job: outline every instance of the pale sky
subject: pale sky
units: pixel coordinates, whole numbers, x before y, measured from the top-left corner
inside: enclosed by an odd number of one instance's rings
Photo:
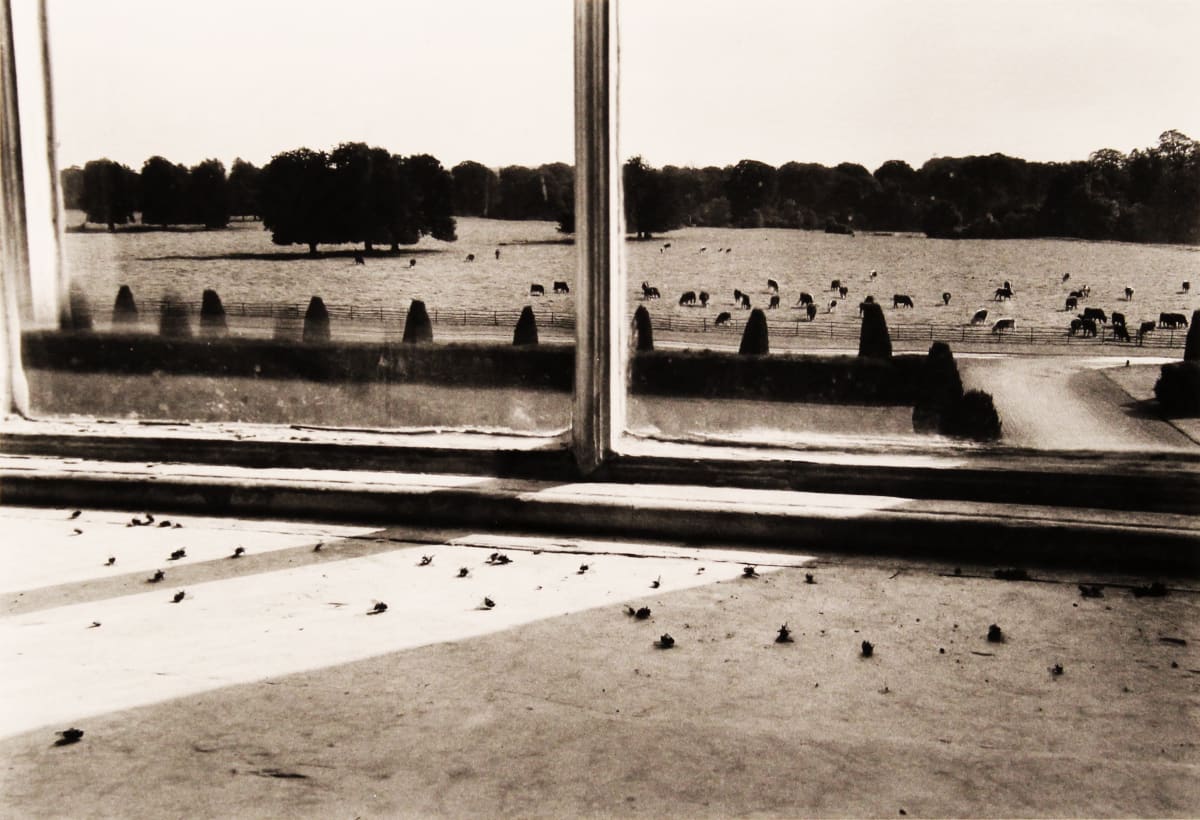
[[[621,7],[621,155],[642,154],[652,165],[726,165],[747,157],[768,162],[860,162],[872,170],[887,159],[902,159],[917,167],[932,156],[1002,153],[1034,160],[1084,159],[1094,149],[1148,147],[1170,127],[1200,139],[1200,0],[660,0],[625,0]],[[261,165],[277,152],[303,146],[328,149],[343,141],[363,141],[404,154],[431,152],[448,167],[468,158],[493,166],[573,160],[573,14],[570,0],[376,0],[340,0],[326,4],[280,0],[49,0],[60,166],[107,155],[136,169],[153,153],[190,165],[211,156],[230,164],[237,155]]]

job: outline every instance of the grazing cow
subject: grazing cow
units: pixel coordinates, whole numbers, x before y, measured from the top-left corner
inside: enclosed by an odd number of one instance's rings
[[[1187,317],[1180,313],[1160,313],[1159,327],[1174,328],[1182,326],[1187,328],[1188,324]]]
[[[910,308],[914,307],[913,302],[910,296],[903,294],[895,294],[893,297],[893,307],[895,308],[903,306]]]
[[[801,292],[796,306],[800,306],[813,304],[813,296],[809,293],[805,292]]]
[[[553,292],[557,294],[569,294],[570,290],[568,282],[564,281],[554,281],[553,288]]]
[[[943,292],[942,297],[944,305],[948,306],[949,303],[953,295],[949,292]]]
[[[409,266],[410,269],[416,266],[417,262],[418,261],[414,258],[410,259]]]
[[[1138,344],[1141,345],[1146,334],[1156,329],[1156,323],[1152,320],[1147,321],[1142,321],[1137,334]]]
[[[877,270],[872,269],[870,273],[870,278],[874,280],[877,276]]]
[[[1003,289],[1013,292],[1013,288],[1008,280],[1003,281]]]
[[[987,309],[980,309],[975,312],[970,321],[972,325],[981,324],[986,321],[989,313]]]
[[[544,296],[545,294],[544,286],[540,284],[534,283],[530,285],[530,296]]]
[[[668,242],[663,245],[663,249],[667,249],[671,248],[672,244],[673,243]]]
[[[699,300],[701,305],[706,307],[710,298],[709,292],[704,291],[700,291],[698,295]]]
[[[362,253],[354,253],[354,264],[359,265],[365,265],[365,261],[364,257]]]
[[[1184,293],[1190,292],[1190,281],[1183,281],[1181,288]]]
[[[1069,336],[1073,336],[1083,328],[1083,319],[1079,318],[1073,318],[1070,322],[1068,333]]]
[[[1085,318],[1079,320],[1081,327],[1083,337],[1096,337],[1098,329],[1094,320]]]
[[[1115,339],[1120,341],[1129,342],[1131,341],[1127,328],[1125,324],[1118,324],[1114,323],[1112,326]]]
[[[641,285],[643,293],[643,297],[645,300],[661,298],[658,288],[650,286],[645,280]]]
[[[1079,294],[1081,298],[1085,298],[1090,296],[1090,285],[1083,285],[1079,290]]]
[[[1111,323],[1114,327],[1118,325],[1122,326],[1126,325],[1126,319],[1123,313],[1115,312],[1111,316]]]
[[[498,247],[495,251],[495,259],[498,260],[500,259],[501,252],[499,248]]]
[[[750,299],[748,294],[742,293],[739,307],[745,309],[751,309],[751,304]]]
[[[720,312],[716,318],[715,325],[720,326],[729,324],[732,318],[731,314],[728,312]]]
[[[1131,301],[1133,297],[1134,293],[1134,288],[1126,286],[1124,290],[1125,296],[1126,301]]]
[[[998,334],[1005,330],[1015,330],[1015,319],[1011,318],[1001,318],[993,324],[991,333]]]
[[[1104,309],[1087,307],[1084,310],[1080,318],[1087,319],[1097,320],[1103,323],[1107,323],[1107,317]]]
[[[742,293],[739,289],[735,289],[733,293],[733,301],[735,305],[740,303],[742,299]]]
[[[830,290],[839,290],[841,286],[841,282],[840,279],[835,279],[831,281]]]
[[[703,247],[697,252],[699,253],[703,253],[707,251],[707,247]]]
[[[1074,291],[1069,292],[1068,297],[1074,299],[1084,298],[1082,292],[1076,290],[1072,290]]]
[[[816,305],[810,302],[806,307],[806,314],[809,321],[813,321],[817,314],[817,310]]]
[[[848,287],[843,285],[838,288],[839,293],[840,297],[844,299],[848,296],[849,291]]]
[[[1064,311],[1072,311],[1078,309],[1078,297],[1074,295],[1066,297]]]
[[[726,248],[725,251],[726,254],[731,253],[732,249],[733,248]]]
[[[469,253],[466,257],[466,261],[469,262],[474,262],[475,260],[475,256],[473,253]]]
[[[770,297],[768,309],[773,309],[778,308],[780,302],[780,298],[777,293]]]
[[[827,309],[827,313],[832,313],[835,308],[836,308],[838,304],[838,300],[834,299],[829,302]]]
[[[1066,283],[1070,278],[1070,273],[1064,273],[1062,277],[1062,283]]]
[[[696,293],[693,291],[686,291],[681,296],[679,300],[679,306],[691,306],[696,304]]]
[[[767,278],[767,290],[778,294],[779,288],[778,282],[775,279]]]
[[[1006,299],[1010,299],[1013,295],[1013,292],[1009,286],[995,289],[994,300],[999,301]]]

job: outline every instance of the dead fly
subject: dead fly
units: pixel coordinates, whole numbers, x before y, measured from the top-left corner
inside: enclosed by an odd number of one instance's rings
[[[173,597],[172,603],[179,603],[185,598],[186,592],[181,590],[176,593]]]
[[[788,643],[793,642],[791,632],[786,623],[778,629],[778,633],[775,639],[775,643]]]
[[[634,607],[626,606],[626,614],[638,620],[644,620],[649,618],[651,614],[650,608],[646,607],[641,607],[635,610]]]
[[[503,565],[511,563],[513,561],[507,555],[500,553],[492,553],[487,560],[486,563],[493,565]]]
[[[244,547],[238,545],[230,557],[235,559],[241,557],[245,552]]]
[[[1078,587],[1083,598],[1099,598],[1103,597],[1103,586],[1099,584],[1089,585],[1083,584],[1079,584]]]
[[[368,611],[367,615],[375,615],[385,613],[388,609],[388,605],[383,602],[376,602],[371,610]]]
[[[576,573],[581,575],[586,573],[589,569],[589,564],[581,564]]]
[[[805,573],[805,584],[816,584],[813,573]]]
[[[998,643],[1004,642],[1005,638],[1000,627],[996,624],[991,624],[988,629],[987,636],[987,642]]]
[[[158,524],[159,528],[172,528],[172,522],[168,520],[163,520]],[[174,526],[179,526],[178,524]]]
[[[420,560],[418,566],[426,566],[430,565],[433,561],[433,556],[427,555],[423,555]]]
[[[116,562],[116,558],[114,557],[109,557],[105,565],[106,566],[113,566]]]
[[[743,578],[755,578],[759,577],[755,566],[745,566],[743,569]]]
[[[460,578],[464,578],[468,577],[469,573],[469,569],[466,567],[460,567],[457,577]]]
[[[664,633],[654,645],[658,648],[663,649],[669,649],[675,646],[675,639],[668,633]]]
[[[661,584],[661,576],[655,580],[650,584],[650,588],[655,589],[660,588]]]
[[[149,578],[147,579],[147,583],[157,583],[161,581],[165,578],[165,573],[161,570],[156,570],[154,574]]]
[[[79,528],[74,528],[72,532],[72,536],[77,536],[83,534],[83,530]]]
[[[82,514],[82,510],[74,510],[69,516],[69,520],[73,520],[77,518]]]
[[[169,560],[179,560],[186,557],[186,549],[181,548],[172,552]]]
[[[320,552],[324,546],[323,542],[319,542],[313,546],[313,552]]]
[[[861,653],[862,657],[867,658],[873,657],[874,645],[868,641],[864,640],[861,644]]]
[[[490,610],[495,607],[495,602],[489,597],[484,596],[481,608],[483,609]]]
[[[55,743],[56,746],[63,746],[77,743],[84,736],[84,731],[73,727],[56,733],[61,737]]]

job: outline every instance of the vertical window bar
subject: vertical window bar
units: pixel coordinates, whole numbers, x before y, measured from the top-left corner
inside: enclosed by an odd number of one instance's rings
[[[0,312],[0,414],[14,412],[28,416],[28,393],[20,360],[20,316],[30,308],[31,298],[23,189],[23,167],[20,140],[19,116],[13,29],[10,3],[5,2],[0,19],[0,156],[0,282],[2,286]]]
[[[575,230],[579,276],[576,306],[576,351],[572,441],[577,462],[584,475],[596,470],[613,449],[614,439],[624,422],[624,360],[620,343],[621,331],[621,234],[616,127],[617,72],[616,45],[616,0],[576,0],[575,65]]]

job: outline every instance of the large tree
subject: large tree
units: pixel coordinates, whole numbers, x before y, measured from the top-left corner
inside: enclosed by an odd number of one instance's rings
[[[210,229],[222,228],[228,225],[230,212],[228,182],[224,165],[218,159],[207,159],[190,169],[188,176],[187,198],[188,206],[188,221],[201,224]]]
[[[142,223],[149,225],[164,225],[179,224],[186,221],[188,180],[189,172],[185,166],[172,163],[163,157],[156,155],[146,160],[142,167],[140,178],[142,206]]]
[[[263,169],[260,178],[260,207],[264,228],[272,232],[272,241],[276,244],[307,244],[311,254],[316,254],[318,244],[329,241],[331,220],[332,182],[328,157],[324,152],[301,148],[276,155]]]
[[[258,195],[259,191],[259,178],[261,170],[251,163],[236,157],[231,167],[228,180],[230,215],[240,217],[255,217],[259,215]]]
[[[454,187],[454,213],[461,216],[490,217],[499,197],[499,178],[495,171],[477,162],[465,161],[455,166],[451,171]]]
[[[733,223],[737,226],[753,226],[760,224],[763,210],[775,203],[777,189],[777,171],[773,166],[754,160],[741,160],[730,172],[726,182],[726,194],[732,210]]]
[[[648,166],[639,155],[628,160],[623,167],[624,205],[627,231],[634,234],[640,239],[648,239],[654,234],[679,227],[678,200],[670,188],[668,179],[662,172]]]
[[[125,224],[131,220],[137,207],[138,197],[138,174],[127,167],[108,159],[88,161],[83,170],[83,192],[81,204],[86,213],[87,221],[103,224],[112,232],[117,224]]]

